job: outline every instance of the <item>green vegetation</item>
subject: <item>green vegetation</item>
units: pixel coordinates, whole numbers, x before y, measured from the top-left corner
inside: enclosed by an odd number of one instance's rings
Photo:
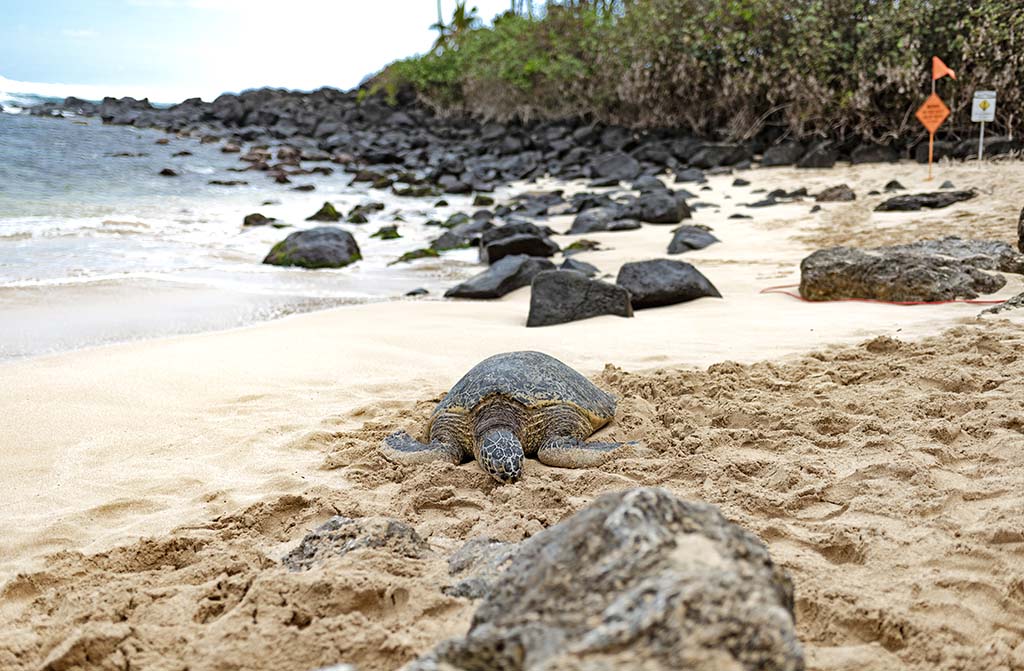
[[[999,91],[999,115],[992,131],[1019,134],[1024,98],[1024,17],[1019,0],[689,0],[574,0],[550,3],[537,17],[505,13],[490,27],[479,27],[464,14],[443,30],[434,51],[393,64],[375,78],[371,88],[391,94],[411,85],[423,101],[446,113],[466,113],[495,120],[584,118],[639,127],[668,127],[710,136],[744,140],[767,130],[769,137],[855,137],[883,142],[921,133],[913,113],[930,90],[930,57],[936,54],[957,72],[958,80],[941,80],[938,91],[954,113],[945,130],[974,131],[969,119],[971,97],[976,88]]]

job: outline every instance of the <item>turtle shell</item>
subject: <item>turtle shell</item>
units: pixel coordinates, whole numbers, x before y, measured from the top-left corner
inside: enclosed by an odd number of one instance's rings
[[[530,410],[557,403],[565,403],[577,406],[589,415],[597,426],[612,420],[616,404],[614,397],[600,389],[579,373],[550,355],[534,351],[519,351],[494,355],[477,364],[456,383],[431,416],[436,417],[445,411],[470,412],[483,400],[494,395],[501,395],[518,402]]]

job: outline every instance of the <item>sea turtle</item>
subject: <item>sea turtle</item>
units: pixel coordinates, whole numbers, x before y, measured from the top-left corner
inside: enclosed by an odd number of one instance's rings
[[[432,413],[428,427],[429,443],[418,442],[403,430],[393,433],[382,442],[382,450],[386,456],[402,463],[419,463],[440,459],[457,465],[474,457],[486,472],[500,482],[513,482],[521,478],[524,456],[534,456],[548,466],[573,468],[590,467],[604,462],[621,443],[585,442],[586,438],[613,419],[616,404],[615,399],[565,364],[548,355],[533,350],[495,354],[476,365],[456,383]]]

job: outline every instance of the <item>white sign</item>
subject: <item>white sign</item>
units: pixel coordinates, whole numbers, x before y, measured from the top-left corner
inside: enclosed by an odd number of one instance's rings
[[[974,95],[972,107],[972,114],[971,118],[972,122],[991,122],[995,120],[996,97],[996,91],[976,91]]]

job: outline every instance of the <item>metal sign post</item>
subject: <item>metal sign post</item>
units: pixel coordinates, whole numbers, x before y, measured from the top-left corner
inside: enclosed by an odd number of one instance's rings
[[[972,122],[981,122],[978,151],[978,158],[979,162],[983,159],[984,141],[985,123],[994,121],[995,117],[996,97],[996,91],[976,91],[974,95],[972,106]]]

